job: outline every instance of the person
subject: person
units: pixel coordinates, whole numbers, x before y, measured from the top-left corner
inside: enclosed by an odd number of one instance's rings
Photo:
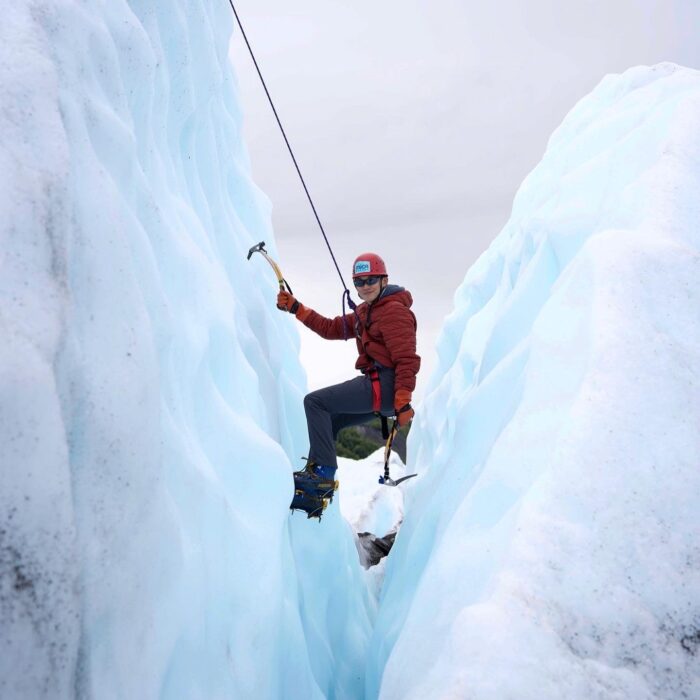
[[[377,414],[388,416],[395,415],[400,427],[407,425],[414,417],[411,401],[421,360],[416,351],[416,318],[411,309],[413,301],[409,291],[400,286],[390,284],[385,263],[376,253],[363,253],[356,258],[353,265],[353,283],[362,301],[352,313],[330,319],[303,305],[288,292],[280,291],[277,298],[277,308],[293,313],[299,321],[325,339],[334,340],[355,336],[359,356],[355,366],[362,374],[356,378],[309,393],[304,400],[310,446],[307,464],[303,470],[295,473],[295,482],[305,479],[318,496],[331,495],[337,486],[335,479],[337,460],[335,445],[338,432],[343,428],[368,422]]]

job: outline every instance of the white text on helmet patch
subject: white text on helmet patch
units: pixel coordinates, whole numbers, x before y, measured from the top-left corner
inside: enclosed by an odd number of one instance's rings
[[[354,274],[369,273],[371,270],[370,261],[356,261],[354,268]]]

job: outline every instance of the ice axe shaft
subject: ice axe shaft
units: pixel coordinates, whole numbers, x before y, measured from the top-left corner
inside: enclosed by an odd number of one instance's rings
[[[404,481],[413,477],[417,476],[417,474],[408,475],[395,480],[390,477],[389,462],[392,447],[394,439],[398,431],[398,421],[394,420],[391,430],[386,442],[384,456],[384,475],[379,477],[379,483],[388,486],[397,486]]]
[[[385,445],[384,458],[384,478],[385,482],[390,482],[389,462],[393,441],[398,431],[397,426],[397,422],[395,419]]]
[[[251,247],[248,252],[247,259],[250,260],[253,253],[257,252],[264,256],[273,269],[277,278],[280,289],[280,291],[285,291],[285,287],[290,294],[293,294],[291,288],[285,279],[279,266],[269,255],[265,249],[265,242],[261,240],[261,242]]]

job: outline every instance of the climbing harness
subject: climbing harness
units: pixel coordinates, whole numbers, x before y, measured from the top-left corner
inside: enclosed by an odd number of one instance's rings
[[[381,421],[382,439],[387,440],[390,434],[388,426],[388,418],[381,413],[381,384],[378,367],[376,365],[366,370],[366,374],[369,378],[371,382],[372,394],[373,399],[372,410]]]
[[[392,447],[394,439],[398,431],[398,421],[394,420],[390,433],[385,444],[384,461],[384,475],[379,477],[378,483],[383,485],[392,486],[397,486],[408,479],[417,476],[417,473],[408,475],[395,480],[390,477],[389,462]]]
[[[370,379],[372,388],[373,400],[372,411],[376,414],[380,414],[381,410],[381,385],[379,376],[379,372],[376,366],[366,371]],[[384,439],[387,439],[388,435],[383,435]]]
[[[232,0],[228,0],[231,8],[253,62],[270,105],[291,157],[316,220],[320,229],[340,278],[344,290],[343,295],[343,318],[345,314],[345,302],[347,301],[349,308],[355,313],[356,303],[350,298],[350,292],[345,282],[323,226],[308,188],[304,179],[290,143],[282,124],[248,39],[238,14]],[[347,331],[344,337],[347,341]]]

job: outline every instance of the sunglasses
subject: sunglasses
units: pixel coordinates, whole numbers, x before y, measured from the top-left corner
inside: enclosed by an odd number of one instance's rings
[[[355,278],[353,281],[355,287],[360,288],[366,285],[371,286],[377,283],[381,278],[381,276],[369,276],[367,277],[359,278]]]

